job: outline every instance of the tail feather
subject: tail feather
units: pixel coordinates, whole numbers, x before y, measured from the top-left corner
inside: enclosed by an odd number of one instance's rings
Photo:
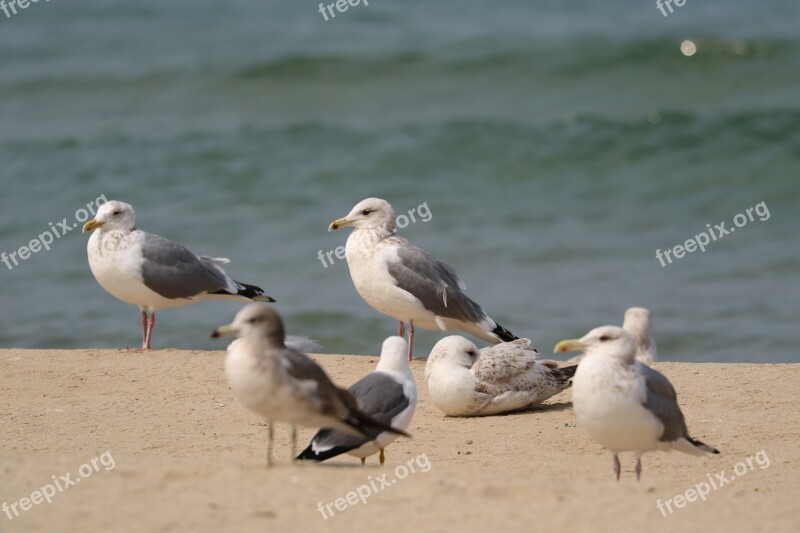
[[[570,386],[571,384],[570,380],[573,378],[577,368],[577,365],[563,367],[559,368],[557,361],[551,360],[542,360],[537,362],[544,365],[550,370],[550,374],[554,377],[559,385],[566,387]]]
[[[719,450],[716,449],[708,445],[697,439],[687,436],[686,439],[693,445],[697,448],[709,454],[720,454]]]
[[[296,457],[297,460],[312,460],[317,462],[321,462],[346,453],[355,448],[345,447],[336,447],[323,451],[317,452],[313,450],[311,444]]]
[[[393,427],[373,418],[360,410],[355,399],[350,392],[344,389],[338,389],[341,397],[348,410],[348,416],[341,421],[362,435],[369,440],[372,440],[383,432],[388,432],[399,436],[411,437],[408,433]]]
[[[492,330],[492,334],[496,336],[503,342],[511,342],[520,338],[516,336],[508,330],[500,325],[496,323],[496,327]]]
[[[275,299],[265,294],[264,295],[264,290],[257,286],[239,282],[234,280],[235,283],[238,290],[236,295],[242,296],[254,301],[263,302],[275,302]],[[213,294],[230,294],[229,292],[223,289],[219,290]]]

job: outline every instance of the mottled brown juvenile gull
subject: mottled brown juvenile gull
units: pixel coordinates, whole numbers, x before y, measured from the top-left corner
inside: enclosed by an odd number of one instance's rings
[[[291,459],[295,459],[296,425],[320,428],[332,428],[362,438],[370,438],[385,431],[399,435],[407,434],[367,415],[360,410],[355,399],[349,392],[334,385],[322,368],[305,355],[284,345],[285,334],[283,323],[277,311],[267,306],[250,303],[237,314],[232,324],[215,329],[212,338],[235,333],[239,338],[229,346],[224,366],[233,394],[246,408],[268,419],[268,438],[267,461],[268,467],[272,462],[273,426],[275,421],[287,422],[292,425],[291,444]]]
[[[346,257],[352,280],[359,295],[374,309],[399,321],[398,336],[404,336],[405,324],[409,323],[409,341],[408,356],[411,361],[415,325],[430,330],[461,330],[493,344],[518,339],[515,335],[498,324],[485,313],[479,305],[464,294],[465,286],[452,268],[396,234],[396,218],[392,206],[383,199],[369,198],[358,203],[347,216],[333,221],[329,226],[329,232],[349,225],[355,228],[348,238],[345,249]]]
[[[407,342],[401,337],[393,336],[386,339],[383,343],[379,361],[375,370],[352,385],[348,390],[356,399],[359,407],[364,413],[381,422],[396,429],[405,430],[409,425],[415,411],[417,399],[416,385],[407,358]],[[385,463],[384,449],[398,436],[386,431],[373,430],[368,433],[369,438],[361,437],[331,429],[323,429],[314,436],[306,449],[298,455],[297,459],[321,461],[346,453],[361,458],[362,465],[371,454],[379,453],[380,465]]]
[[[441,411],[450,416],[476,416],[493,415],[532,407],[557,394],[569,387],[569,380],[575,372],[575,366],[559,368],[556,361],[538,361],[538,352],[532,347],[529,339],[519,339],[478,350],[474,343],[461,336],[449,336],[436,343],[432,350],[425,367],[425,377],[430,399]]]
[[[227,275],[220,265],[228,263],[229,259],[198,256],[183,246],[159,236],[135,229],[135,213],[131,205],[120,201],[111,200],[100,207],[95,218],[83,224],[83,232],[94,231],[87,244],[87,251],[90,268],[97,282],[114,297],[140,308],[143,340],[142,350],[150,350],[156,310],[179,307],[209,299],[270,302],[275,301],[259,287],[235,281]]]
[[[638,480],[641,474],[641,454],[654,450],[675,450],[698,456],[717,454],[717,450],[690,436],[673,387],[665,376],[635,359],[636,347],[632,336],[622,328],[615,326],[602,326],[591,331],[579,340],[561,340],[554,348],[555,352],[582,351],[586,354],[574,377],[572,391],[573,405],[579,426],[613,454],[613,469],[618,481],[620,476],[619,452],[633,451],[636,458],[635,472]]]

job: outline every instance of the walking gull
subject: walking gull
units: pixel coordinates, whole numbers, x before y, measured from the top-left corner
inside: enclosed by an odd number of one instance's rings
[[[585,431],[613,454],[613,468],[618,481],[620,476],[619,452],[634,451],[636,458],[635,472],[638,480],[641,474],[640,454],[653,450],[675,450],[698,456],[720,453],[715,449],[690,436],[673,387],[666,377],[635,359],[636,347],[633,337],[622,328],[615,326],[602,326],[591,331],[579,340],[563,340],[554,347],[555,352],[584,351],[586,356],[579,366],[573,380],[572,396],[575,413],[579,424]]]
[[[624,317],[623,329],[629,333],[634,339],[636,347],[635,359],[641,362],[649,364],[657,360],[657,350],[656,345],[651,333],[650,311],[642,307],[632,307],[626,310]],[[579,363],[585,355],[581,354],[570,359],[568,363]]]
[[[417,398],[416,385],[406,357],[407,343],[402,337],[393,336],[388,338],[383,342],[380,359],[375,370],[352,385],[348,390],[355,397],[359,407],[363,412],[388,426],[403,430],[409,425],[415,410]],[[366,438],[330,429],[323,429],[314,436],[306,449],[297,457],[298,459],[322,461],[346,453],[360,458],[363,465],[367,457],[379,452],[380,465],[385,463],[384,448],[398,437],[390,432],[376,430],[370,431]]]
[[[530,344],[529,339],[519,339],[478,350],[474,343],[461,336],[449,336],[439,341],[433,348],[425,366],[425,377],[431,401],[443,412],[450,416],[473,416],[492,415],[532,407],[569,387],[569,380],[575,372],[576,366],[558,368],[556,361],[538,361],[538,353]]]
[[[150,350],[156,310],[179,307],[210,299],[273,302],[259,287],[238,282],[229,277],[220,266],[229,262],[226,258],[198,256],[183,246],[159,236],[135,229],[135,213],[131,205],[120,201],[109,201],[99,208],[96,217],[83,225],[83,233],[95,230],[88,242],[87,249],[90,268],[97,282],[108,292],[120,300],[140,307],[143,339],[142,350]]]
[[[250,303],[237,314],[232,324],[215,329],[212,338],[235,333],[239,338],[229,346],[224,366],[233,394],[246,408],[268,419],[268,437],[267,466],[272,464],[273,425],[276,420],[292,424],[291,455],[293,461],[296,447],[296,425],[331,428],[362,438],[369,438],[385,431],[399,435],[409,436],[404,432],[363,413],[350,393],[334,385],[322,368],[304,354],[286,347],[284,343],[285,335],[283,323],[277,311],[267,306]]]
[[[329,226],[329,232],[349,225],[355,228],[346,241],[345,253],[352,280],[359,294],[372,308],[399,321],[398,336],[404,336],[405,322],[409,324],[408,358],[412,358],[414,326],[432,330],[458,329],[494,344],[517,339],[512,333],[499,325],[484,312],[479,305],[462,292],[465,286],[453,269],[396,234],[395,214],[391,205],[383,199],[369,198],[358,203],[347,216],[333,221]]]

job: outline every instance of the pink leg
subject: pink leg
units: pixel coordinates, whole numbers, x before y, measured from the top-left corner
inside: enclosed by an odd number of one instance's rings
[[[637,481],[640,481],[641,473],[642,469],[641,464],[640,457],[637,457],[637,459],[635,467],[635,471],[637,479]]]
[[[414,333],[415,329],[414,328],[413,321],[409,321],[409,328],[408,351],[408,359],[410,363],[413,359],[413,345]]]
[[[142,339],[143,339],[142,350],[146,346],[147,340],[147,331],[148,315],[146,311],[142,308],[141,313]]]
[[[154,328],[155,322],[155,312],[151,311],[149,319],[147,325],[147,332],[145,342],[142,348],[144,350],[151,350],[151,345],[152,333]]]
[[[617,481],[619,481],[621,468],[620,462],[618,457],[616,453],[613,456],[613,469],[616,476]]]
[[[405,326],[404,322],[400,321],[398,321],[398,336],[403,337],[404,337],[405,333]]]

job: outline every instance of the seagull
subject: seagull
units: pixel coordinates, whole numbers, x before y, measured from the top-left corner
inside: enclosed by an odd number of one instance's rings
[[[461,336],[454,335],[444,338],[435,344],[425,366],[425,377],[431,401],[445,414],[451,416],[476,416],[493,415],[532,407],[570,387],[569,379],[575,374],[575,366],[559,368],[556,361],[538,361],[538,352],[532,347],[530,339],[519,339],[478,350],[475,344]]]
[[[415,411],[417,398],[416,385],[406,357],[407,344],[404,338],[397,336],[387,337],[383,343],[380,358],[375,370],[352,385],[348,390],[355,398],[360,409],[366,414],[388,426],[402,430],[408,427]],[[361,458],[362,466],[369,456],[379,452],[379,461],[382,466],[385,461],[384,448],[398,437],[393,433],[378,430],[371,431],[366,438],[330,429],[323,429],[314,436],[306,449],[298,455],[297,459],[321,461],[346,453]]]
[[[286,347],[284,327],[280,316],[273,308],[258,304],[249,304],[238,312],[232,324],[217,328],[212,334],[212,339],[233,333],[239,337],[228,348],[224,366],[233,394],[246,408],[268,419],[268,435],[267,466],[272,465],[273,425],[275,421],[287,422],[292,425],[291,442],[291,456],[293,462],[296,448],[297,425],[316,427],[332,428],[360,438],[370,439],[372,435],[388,432],[398,435],[409,436],[403,431],[370,417],[358,408],[356,400],[349,392],[334,385],[322,368],[304,354]]]
[[[209,299],[271,302],[275,301],[259,287],[235,281],[226,274],[220,265],[228,263],[229,259],[198,256],[180,244],[135,228],[135,213],[132,206],[120,201],[113,200],[105,203],[99,208],[95,218],[86,222],[82,228],[84,233],[94,231],[88,241],[87,250],[90,268],[97,282],[109,293],[119,300],[140,307],[143,342],[141,351],[150,350],[156,310],[179,307]]]
[[[656,345],[651,333],[650,311],[642,307],[632,307],[627,309],[624,315],[623,329],[627,331],[634,339],[636,346],[636,360],[648,364],[657,360],[657,350]],[[569,363],[578,364],[585,355],[581,354],[568,360]]]
[[[398,336],[405,336],[405,323],[409,324],[408,359],[412,358],[415,325],[430,330],[458,329],[493,344],[519,338],[498,324],[485,313],[478,304],[464,294],[465,286],[452,268],[396,234],[396,218],[392,206],[384,199],[368,198],[356,204],[347,216],[333,221],[329,226],[328,232],[348,226],[356,228],[348,237],[345,249],[346,257],[352,280],[359,295],[374,309],[399,321]]]
[[[657,360],[657,350],[656,345],[651,333],[650,311],[642,307],[632,307],[627,309],[624,316],[623,329],[627,331],[634,339],[636,346],[636,359],[643,363],[651,363]]]
[[[665,376],[635,359],[636,345],[631,335],[622,328],[615,326],[602,326],[592,330],[579,340],[562,340],[555,347],[554,352],[584,351],[586,356],[579,366],[573,380],[572,394],[574,410],[579,424],[585,431],[613,454],[613,469],[618,481],[620,476],[619,452],[634,451],[636,458],[635,472],[638,481],[641,475],[641,454],[654,450],[675,450],[698,456],[718,454],[718,450],[690,436],[673,387]]]

